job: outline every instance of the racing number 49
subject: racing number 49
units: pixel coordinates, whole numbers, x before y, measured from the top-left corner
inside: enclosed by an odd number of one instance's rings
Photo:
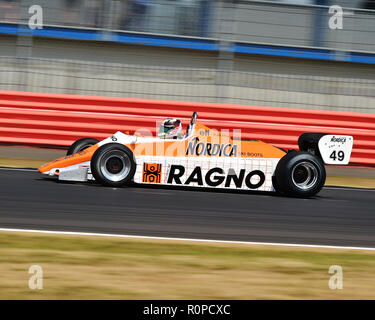
[[[336,152],[336,150],[335,150],[331,153],[330,158],[334,160],[334,161],[338,160],[339,161],[343,161],[345,156],[345,155],[343,151]]]

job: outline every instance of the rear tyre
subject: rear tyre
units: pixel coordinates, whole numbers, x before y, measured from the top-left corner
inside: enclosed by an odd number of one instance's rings
[[[80,152],[98,143],[99,141],[99,140],[92,138],[84,138],[78,140],[71,145],[67,152],[67,156],[70,155]]]
[[[274,179],[278,190],[280,192],[290,196],[305,197],[312,197],[321,191],[325,183],[326,177],[326,171],[324,165],[320,159],[308,152],[302,151],[295,151],[287,154],[280,160],[276,168]]]
[[[281,195],[283,194],[283,192],[279,186],[275,176],[272,177],[272,182],[275,192]]]
[[[136,165],[132,151],[124,145],[117,143],[110,143],[102,146],[95,152],[91,160],[91,171],[95,180],[103,185],[113,187],[119,187],[128,184],[132,179],[136,170]]]

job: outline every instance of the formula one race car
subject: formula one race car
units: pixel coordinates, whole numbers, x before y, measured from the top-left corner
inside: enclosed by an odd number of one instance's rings
[[[129,184],[132,180],[135,183],[195,187],[268,191],[272,192],[276,191],[289,196],[310,197],[318,193],[324,185],[326,177],[324,163],[345,165],[349,163],[353,144],[353,137],[320,133],[304,133],[299,138],[300,151],[292,150],[287,151],[257,140],[241,139],[230,135],[228,131],[211,129],[196,122],[198,114],[194,113],[185,134],[168,137],[149,137],[126,134],[119,132],[102,141],[90,138],[79,139],[69,148],[67,156],[48,163],[39,168],[39,172],[51,177],[58,177],[59,180],[84,182],[92,179],[105,186],[118,187]],[[178,119],[167,119],[162,131],[177,125],[182,126]]]

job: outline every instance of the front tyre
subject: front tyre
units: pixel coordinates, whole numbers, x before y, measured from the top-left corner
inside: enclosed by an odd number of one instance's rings
[[[128,184],[134,176],[136,169],[136,163],[135,163],[132,151],[127,147],[121,144],[115,143],[110,143],[102,146],[95,152],[91,160],[91,171],[95,180],[103,185],[113,187],[119,187]]]
[[[306,197],[312,197],[321,191],[325,183],[326,177],[326,171],[324,165],[320,159],[310,153],[303,151],[293,151],[285,155],[279,162],[276,168],[275,175],[275,181],[277,184],[279,190],[284,193],[291,196]]]
[[[67,152],[67,156],[80,152],[98,143],[99,141],[99,140],[92,138],[84,138],[76,141],[71,145]]]

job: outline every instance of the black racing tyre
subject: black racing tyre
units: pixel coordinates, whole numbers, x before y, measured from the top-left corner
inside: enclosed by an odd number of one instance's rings
[[[323,163],[317,156],[305,151],[294,151],[287,154],[279,161],[275,171],[275,177],[274,177],[277,188],[280,192],[290,196],[304,197],[308,198],[313,196],[320,192],[325,183],[326,177],[326,171]]]
[[[272,182],[275,192],[279,194],[283,194],[283,192],[279,186],[275,176],[272,177]]]
[[[70,155],[80,152],[98,143],[99,141],[99,140],[92,138],[82,138],[73,143],[70,147],[67,152],[67,156]]]
[[[136,165],[132,151],[127,147],[118,143],[109,143],[98,148],[91,159],[91,171],[96,181],[103,185],[113,187],[119,187],[128,184],[132,179],[136,170]]]

